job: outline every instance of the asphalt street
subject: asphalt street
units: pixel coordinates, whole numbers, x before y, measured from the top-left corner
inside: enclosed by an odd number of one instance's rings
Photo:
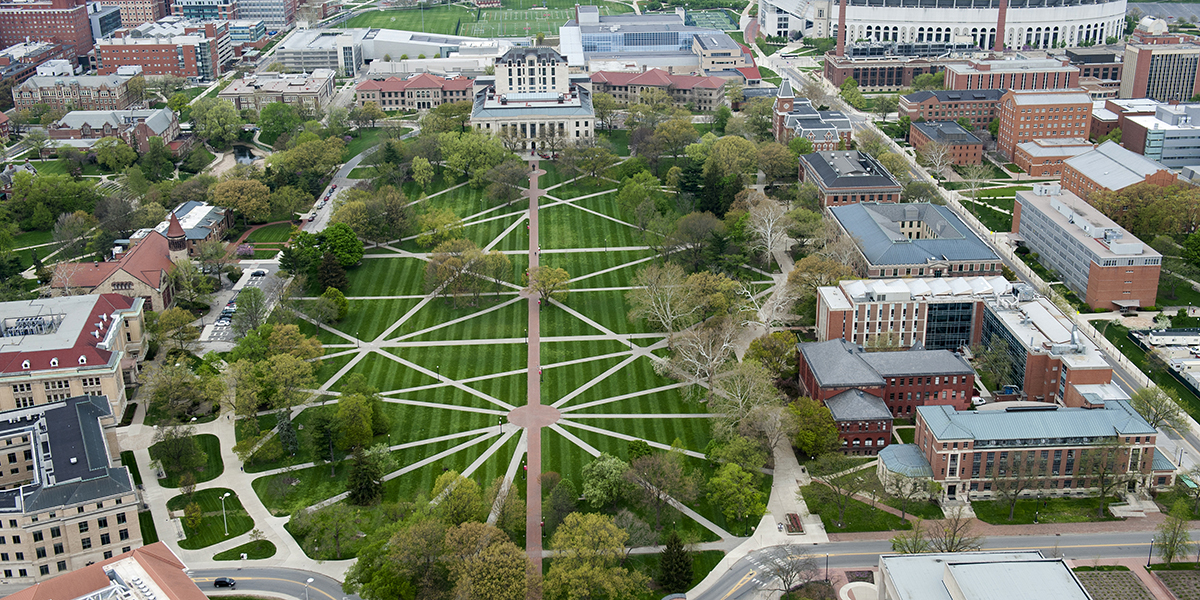
[[[1060,536],[1051,534],[1031,536],[995,537],[986,539],[983,548],[991,550],[1041,550],[1045,556],[1056,556],[1080,560],[1139,557],[1148,555],[1154,532],[1132,532],[1124,533],[1073,534]],[[764,574],[767,566],[766,551],[756,551],[739,561],[709,589],[692,600],[734,600],[751,597],[754,592],[773,587],[769,576]],[[879,556],[891,552],[890,541],[863,541],[804,546],[822,570],[877,567]],[[1200,531],[1192,531],[1192,539],[1196,539]],[[1048,524],[1047,529],[1052,532],[1053,526]]]
[[[356,595],[350,595],[343,593],[340,582],[325,576],[307,571],[282,568],[239,568],[240,561],[231,561],[228,569],[202,569],[189,571],[190,578],[208,595],[231,595],[258,592],[277,595],[288,598],[311,600],[362,600]],[[215,588],[213,582],[217,577],[229,577],[236,580],[236,588]],[[313,581],[306,590],[305,583],[310,577]]]

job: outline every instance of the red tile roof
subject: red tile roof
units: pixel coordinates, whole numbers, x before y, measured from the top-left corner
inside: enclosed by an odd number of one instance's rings
[[[164,286],[164,274],[173,267],[170,257],[167,238],[157,231],[151,231],[149,235],[122,256],[120,260],[97,263],[67,263],[59,265],[58,269],[74,269],[69,280],[74,287],[95,287],[103,283],[118,270],[122,270],[157,290]],[[62,284],[51,284],[55,287],[62,287]]]
[[[13,351],[0,353],[0,373],[9,374],[80,366],[79,357],[86,359],[86,365],[100,365],[107,364],[113,352],[96,347],[113,323],[113,319],[102,320],[100,315],[110,315],[117,310],[130,309],[133,305],[134,299],[113,293],[88,297],[96,299],[81,331],[68,333],[77,336],[71,347],[34,351],[21,351],[19,345],[9,346]],[[95,337],[90,333],[96,329],[95,323],[104,323],[100,338]],[[51,366],[51,359],[58,359],[58,367]],[[28,369],[22,367],[25,361],[29,361],[30,365]]]
[[[205,595],[186,573],[186,567],[163,542],[157,542],[65,574],[24,589],[9,596],[11,600],[67,600],[80,597],[108,587],[111,583],[104,570],[104,566],[132,557],[147,573],[170,600],[207,600]]]
[[[168,239],[173,238],[182,238],[186,235],[174,212],[169,212],[169,223],[167,231],[167,235]]]
[[[738,71],[748,80],[761,80],[762,78],[760,71],[757,67],[744,67],[736,69]]]
[[[608,71],[599,71],[592,74],[591,79],[593,83],[603,82],[612,85],[624,86],[629,85],[639,85],[661,87],[671,87],[677,89],[708,88],[715,89],[724,84],[724,79],[717,77],[700,77],[688,75],[673,75],[658,69],[651,69],[641,73],[632,73]]]

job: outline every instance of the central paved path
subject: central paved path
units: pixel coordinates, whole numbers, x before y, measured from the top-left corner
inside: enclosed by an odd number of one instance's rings
[[[526,551],[538,573],[542,573],[542,554],[543,550],[541,488],[539,477],[541,470],[541,428],[557,421],[557,408],[541,406],[540,317],[540,303],[536,294],[528,294],[528,395],[527,406],[513,411],[510,415],[510,422],[526,428],[528,443],[526,471],[527,500]],[[547,172],[538,168],[537,161],[530,161],[531,169],[529,191],[529,267],[531,271],[539,265],[538,200],[544,192],[540,189],[539,178]]]

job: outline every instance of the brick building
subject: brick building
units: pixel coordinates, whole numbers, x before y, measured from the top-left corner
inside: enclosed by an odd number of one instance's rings
[[[173,300],[173,291],[167,276],[174,266],[174,261],[187,258],[186,234],[172,213],[169,217],[173,222],[165,236],[155,231],[148,234],[117,259],[112,261],[89,263],[62,263],[57,266],[57,274],[51,286],[51,292],[56,295],[64,294],[65,288],[70,287],[70,293],[100,294],[115,293],[134,298],[144,298],[146,303],[146,310],[160,311],[170,307]]]
[[[1018,90],[1045,90],[1079,88],[1080,69],[1064,59],[1046,58],[1025,58],[1018,55],[1015,59],[983,60],[971,60],[965,63],[947,65],[944,74],[944,87],[948,90],[976,90],[995,89]]]
[[[116,6],[120,7],[121,23],[122,27],[131,28],[146,23],[157,21],[170,13],[166,0],[100,0],[100,4],[105,5]]]
[[[925,121],[956,121],[964,117],[968,119],[975,129],[984,129],[998,116],[999,102],[1005,90],[997,89],[975,89],[977,90],[921,91],[901,96],[898,110],[901,117],[908,117],[912,122]]]
[[[819,151],[799,157],[799,178],[801,182],[810,181],[817,186],[822,206],[836,206],[866,202],[899,202],[902,187],[876,159],[865,153],[854,151]]]
[[[143,317],[144,303],[141,298],[131,298],[113,292],[0,303],[0,378],[0,411],[10,411],[64,400],[74,396],[104,396],[110,401],[112,414],[120,415],[126,406],[125,388],[136,384],[146,333]],[[108,426],[116,423],[111,419],[105,419]]]
[[[1060,177],[1063,172],[1065,162],[1072,157],[1092,151],[1096,147],[1092,143],[1080,138],[1037,138],[1032,140],[1017,144],[1013,158],[1013,163],[1032,177]]]
[[[1166,21],[1146,16],[1139,23],[1125,47],[1124,61],[1119,96],[1123,98],[1149,98],[1162,102],[1174,101],[1179,102],[1186,101],[1200,91],[1200,45],[1194,36],[1169,32]]]
[[[946,406],[925,406],[917,409],[915,440],[914,444],[929,465],[933,480],[940,482],[948,499],[989,500],[1018,485],[1025,489],[1018,491],[1022,497],[1075,495],[1096,492],[1100,475],[1132,478],[1131,486],[1139,490],[1153,487],[1167,489],[1173,484],[1175,466],[1155,446],[1157,432],[1125,401],[1115,400],[1091,409],[1063,407],[1052,405],[1030,409],[958,411]]]
[[[997,149],[1010,160],[1014,155],[1017,144],[1040,138],[1088,138],[1092,100],[1087,94],[1077,89],[1062,90],[1010,90],[1001,98]]]
[[[890,414],[898,418],[911,417],[915,407],[930,404],[947,404],[964,410],[970,406],[975,374],[970,365],[958,355],[948,350],[905,350],[864,352],[863,346],[838,338],[820,342],[805,343],[798,346],[798,376],[802,394],[823,401],[849,390],[857,390],[883,399]],[[869,343],[887,347],[889,331],[868,332]]]
[[[1141,116],[1155,116],[1156,108],[1162,104],[1148,98],[1132,99],[1121,99],[1117,98],[1094,102],[1092,111],[1091,136],[1095,139],[1102,138],[1118,128],[1122,130],[1122,134],[1129,130],[1130,117]]]
[[[16,110],[31,109],[38,104],[46,104],[59,110],[118,110],[127,108],[130,104],[126,78],[110,76],[49,77],[40,75],[32,77],[12,89]]]
[[[1070,158],[1065,161],[1061,183],[1063,189],[1085,198],[1096,191],[1117,191],[1139,183],[1152,183],[1163,186],[1170,185],[1177,182],[1177,176],[1163,165],[1122,147],[1115,142],[1107,141],[1089,152]]]
[[[234,80],[218,94],[218,98],[230,101],[239,110],[249,108],[258,111],[269,104],[279,102],[302,108],[301,114],[321,114],[325,106],[334,98],[335,72],[329,69],[318,69],[309,74],[286,74],[282,75],[262,74]]]
[[[21,82],[35,75],[40,65],[52,61],[67,61],[74,64],[74,54],[73,47],[53,42],[23,42],[0,50],[0,79],[11,79]]]
[[[1001,273],[1001,261],[987,244],[976,236],[964,222],[947,207],[924,203],[884,204],[866,202],[827,208],[840,230],[853,240],[866,265],[866,275],[870,278],[941,276],[993,276]]]
[[[598,71],[591,74],[591,82],[594,93],[609,93],[620,103],[629,105],[638,104],[641,91],[648,89],[657,89],[667,93],[676,107],[711,112],[726,104],[725,97],[726,78],[713,76],[703,77],[670,74],[659,69],[650,69],[641,73],[634,73],[611,71]]]
[[[32,1],[6,0],[0,2],[0,46],[5,47],[29,41],[51,41],[71,46],[76,60],[85,58],[93,46],[93,41],[86,0],[42,0]]]
[[[1018,191],[1015,198],[1012,231],[1019,234],[1024,244],[1037,253],[1039,262],[1056,272],[1065,284],[1074,291],[1090,306],[1099,310],[1127,309],[1155,305],[1162,260],[1162,256],[1076,195],[1052,184],[1035,184],[1033,191]]]
[[[981,164],[983,153],[983,141],[954,121],[939,121],[937,122],[917,122],[911,123],[909,140],[915,150],[920,155],[929,144],[943,144],[949,149],[952,164],[957,165]]]
[[[865,455],[870,456],[887,446],[891,439],[893,418],[887,407],[880,398],[857,389],[849,389],[824,400],[823,404],[828,408],[838,430],[842,453],[849,455]]]
[[[188,201],[176,207],[171,211],[173,219],[169,217],[152,229],[140,230],[131,235],[131,241],[137,242],[156,232],[162,236],[171,237],[172,221],[176,222],[182,231],[185,239],[188,257],[196,257],[199,252],[199,245],[205,242],[221,240],[228,228],[234,225],[234,218],[232,209],[220,207],[197,201]]]
[[[889,92],[912,86],[912,82],[915,77],[926,74],[941,72],[950,64],[962,64],[968,61],[964,58],[942,58],[938,57],[882,55],[876,56],[852,56],[848,53],[839,57],[835,51],[830,51],[824,55],[824,76],[836,87],[840,87],[848,78],[854,78],[863,92]]]
[[[181,129],[174,111],[165,108],[121,111],[71,111],[46,128],[50,138],[59,144],[80,148],[89,148],[103,137],[118,137],[140,153],[148,152],[150,138],[159,137],[167,146],[180,137]]]
[[[391,77],[381,80],[368,80],[361,83],[356,87],[355,104],[361,106],[368,102],[374,102],[385,111],[431,109],[448,102],[471,101],[473,80],[465,77],[445,78],[425,73],[402,77]]]
[[[815,151],[828,151],[849,147],[851,143],[852,127],[849,119],[841,111],[819,111],[813,108],[811,101],[805,98],[795,98],[789,79],[784,79],[777,92],[773,108],[772,122],[775,141],[786,145],[792,138],[801,137],[810,140]]]
[[[117,31],[113,37],[96,42],[97,68],[101,74],[114,74],[119,67],[140,66],[144,75],[175,75],[197,81],[212,81],[219,77],[223,66],[235,59],[227,22],[195,22],[179,17],[165,17],[159,21]]]

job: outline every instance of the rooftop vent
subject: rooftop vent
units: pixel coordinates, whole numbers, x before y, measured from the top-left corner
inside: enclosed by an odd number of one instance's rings
[[[76,464],[78,463],[78,459],[75,457],[71,457],[69,461],[71,465],[72,464]]]

